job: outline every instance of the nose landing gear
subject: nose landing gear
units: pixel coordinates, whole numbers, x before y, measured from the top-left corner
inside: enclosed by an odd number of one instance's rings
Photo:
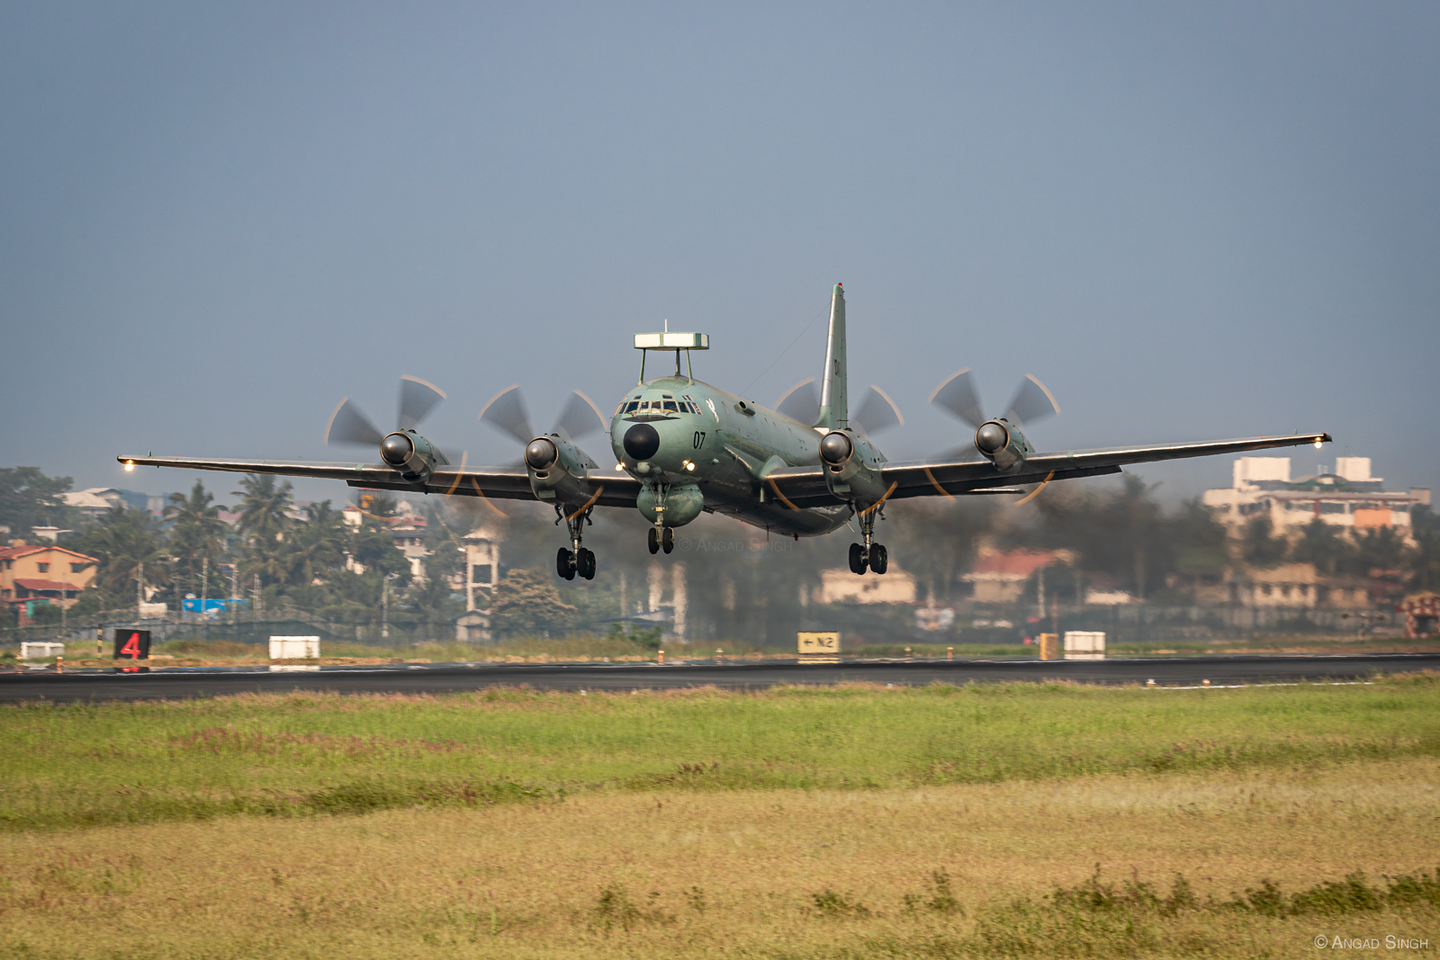
[[[651,527],[648,532],[647,539],[647,544],[649,551],[652,555],[658,553],[662,548],[665,554],[670,554],[674,548],[674,529],[669,527],[660,528],[656,527]]]

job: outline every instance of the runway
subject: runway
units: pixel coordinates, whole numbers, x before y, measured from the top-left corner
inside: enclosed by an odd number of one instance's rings
[[[474,663],[361,667],[158,668],[142,673],[34,671],[0,675],[0,701],[44,701],[60,702],[207,698],[241,693],[305,691],[349,694],[372,693],[448,694],[501,686],[577,691],[621,691],[709,686],[728,689],[760,689],[783,684],[829,685],[856,682],[912,686],[1017,681],[1064,681],[1106,685],[1145,684],[1151,680],[1165,688],[1200,686],[1207,679],[1212,686],[1310,681],[1333,682],[1360,680],[1378,674],[1440,669],[1439,653],[1344,656],[1254,656],[1048,661],[1030,659],[858,660],[831,665],[804,664],[782,660],[735,662],[520,664],[478,662]]]

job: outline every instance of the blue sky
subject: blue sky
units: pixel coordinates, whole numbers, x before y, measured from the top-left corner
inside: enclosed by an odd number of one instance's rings
[[[769,404],[821,364],[829,285],[843,280],[849,300],[851,393],[874,381],[896,399],[908,422],[880,439],[892,459],[919,457],[955,446],[965,429],[925,406],[931,388],[959,367],[973,367],[997,413],[1022,375],[1037,374],[1059,399],[1064,414],[1034,429],[1036,447],[1054,449],[1328,429],[1339,442],[1295,456],[1297,475],[1342,455],[1369,456],[1392,487],[1439,483],[1440,342],[1440,6],[1417,3],[996,4],[169,4],[7,4],[0,11],[0,304],[0,402],[9,413],[3,465],[34,465],[77,482],[167,492],[194,482],[177,471],[119,473],[116,453],[342,460],[354,454],[321,444],[329,412],[348,394],[387,426],[402,373],[433,380],[450,394],[424,432],[481,463],[514,459],[517,449],[474,417],[491,394],[518,381],[542,424],[576,388],[610,410],[638,372],[630,334],[670,325],[712,335],[696,375]],[[1138,469],[1175,497],[1229,482],[1228,459]],[[343,485],[309,484],[302,495],[344,499]]]

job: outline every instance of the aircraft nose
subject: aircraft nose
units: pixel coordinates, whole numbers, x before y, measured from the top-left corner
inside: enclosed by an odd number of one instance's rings
[[[660,437],[658,431],[651,425],[647,423],[639,423],[630,427],[624,435],[622,442],[625,452],[637,461],[647,461],[653,458],[660,448]]]

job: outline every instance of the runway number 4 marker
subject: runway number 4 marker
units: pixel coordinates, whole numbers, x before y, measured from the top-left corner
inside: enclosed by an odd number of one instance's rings
[[[114,659],[124,659],[139,660],[148,659],[150,643],[150,632],[125,629],[116,629],[114,633]]]

